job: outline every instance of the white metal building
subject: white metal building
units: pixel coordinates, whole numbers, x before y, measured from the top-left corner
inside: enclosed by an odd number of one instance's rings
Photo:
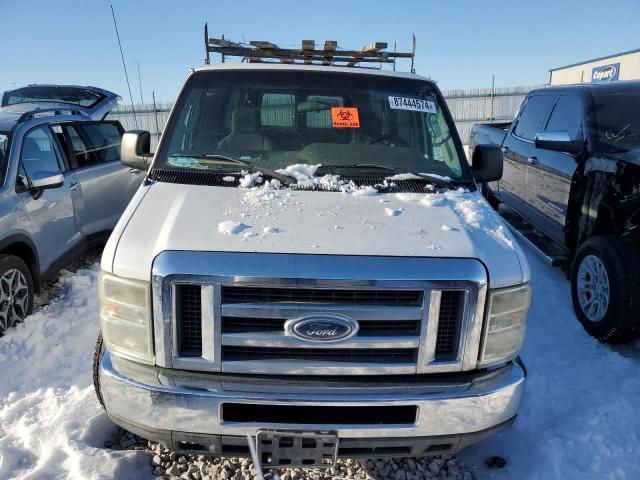
[[[597,82],[621,80],[629,80],[640,79],[640,49],[636,49],[629,51],[593,59],[557,68],[550,70],[550,77],[549,81],[550,85],[558,85]]]

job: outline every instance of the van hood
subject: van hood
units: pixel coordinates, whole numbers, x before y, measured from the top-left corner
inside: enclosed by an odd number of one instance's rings
[[[154,258],[161,252],[169,250],[407,257],[431,257],[476,258],[485,264],[492,289],[528,281],[530,275],[524,254],[508,229],[479,193],[457,190],[440,193],[376,193],[372,188],[356,190],[350,193],[275,189],[269,185],[251,188],[237,188],[185,185],[157,182],[140,188],[115,229],[103,254],[102,268],[117,275],[149,281]]]

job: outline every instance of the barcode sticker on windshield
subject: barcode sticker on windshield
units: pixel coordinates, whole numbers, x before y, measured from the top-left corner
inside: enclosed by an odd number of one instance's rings
[[[435,102],[431,101],[413,98],[389,96],[389,104],[392,109],[398,109],[416,111],[431,113],[437,113],[436,106]]]

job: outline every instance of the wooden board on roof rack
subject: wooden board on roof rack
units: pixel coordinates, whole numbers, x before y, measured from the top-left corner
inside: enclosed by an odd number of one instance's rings
[[[398,58],[411,59],[411,68],[413,72],[413,61],[415,54],[415,36],[413,42],[413,48],[411,52],[386,51],[388,44],[384,42],[374,42],[365,44],[360,50],[339,49],[337,40],[326,40],[322,48],[316,48],[316,42],[312,40],[302,40],[300,48],[281,48],[277,44],[266,41],[251,41],[247,44],[229,41],[223,38],[209,38],[206,23],[205,25],[205,34],[206,64],[210,62],[210,53],[217,53],[221,55],[223,63],[226,57],[238,57],[245,61],[252,63],[271,63],[276,62],[289,64],[326,65],[356,67],[360,64],[370,64],[374,63],[385,64],[395,64]]]

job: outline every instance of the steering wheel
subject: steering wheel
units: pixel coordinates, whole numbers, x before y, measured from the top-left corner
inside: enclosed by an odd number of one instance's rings
[[[401,137],[390,135],[384,135],[371,140],[367,145],[372,145],[377,143],[381,143],[387,146],[392,147],[400,146],[401,147],[410,147],[409,143]]]

